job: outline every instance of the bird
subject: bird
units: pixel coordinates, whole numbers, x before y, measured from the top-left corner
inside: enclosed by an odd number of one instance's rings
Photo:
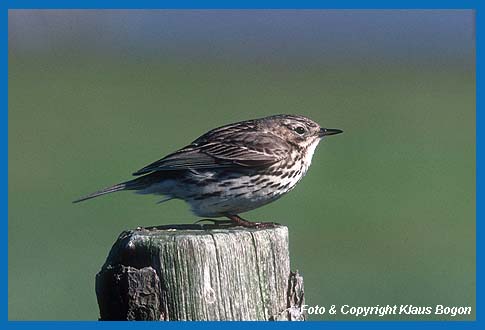
[[[137,178],[105,188],[75,200],[76,203],[118,191],[133,190],[140,194],[152,194],[166,196],[160,203],[173,199],[181,199],[189,204],[193,213],[198,216],[208,218],[227,217],[230,224],[245,227],[263,227],[275,225],[271,222],[254,222],[242,218],[239,214],[255,209],[276,200],[293,189],[306,173],[310,166],[314,152],[320,141],[329,136],[343,133],[341,129],[324,128],[306,116],[282,114],[242,121],[215,128],[204,134],[188,145],[148,165],[133,173]]]

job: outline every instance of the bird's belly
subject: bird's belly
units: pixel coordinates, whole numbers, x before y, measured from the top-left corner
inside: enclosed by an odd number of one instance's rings
[[[215,217],[224,216],[228,214],[232,215],[246,212],[257,208],[276,200],[286,193],[293,189],[296,184],[304,174],[296,172],[294,176],[281,179],[276,179],[271,177],[261,178],[259,182],[250,177],[240,177],[237,184],[223,186],[219,183],[210,184],[204,187],[203,191],[196,196],[192,197],[184,198],[186,202],[190,204],[194,214],[205,217]]]
[[[279,166],[260,173],[248,172],[221,173],[213,172],[201,172],[193,175],[185,173],[185,177],[181,179],[163,180],[139,192],[143,194],[162,194],[172,198],[181,199],[185,201],[191,206],[192,212],[198,216],[207,217],[217,217],[242,213],[252,210],[276,200],[286,193],[292,190],[305,173],[308,167],[293,163],[290,167]]]
[[[246,212],[252,210],[269,203],[279,198],[283,194],[269,194],[265,195],[254,193],[255,194],[247,193],[241,193],[241,195],[234,195],[221,193],[220,197],[210,197],[202,199],[186,199],[186,202],[190,204],[193,213],[199,216],[208,217],[218,217],[228,215],[233,215]]]

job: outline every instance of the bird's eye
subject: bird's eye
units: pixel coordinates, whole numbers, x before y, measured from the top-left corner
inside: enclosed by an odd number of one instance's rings
[[[294,129],[297,133],[301,135],[305,133],[305,129],[303,127],[299,126]]]

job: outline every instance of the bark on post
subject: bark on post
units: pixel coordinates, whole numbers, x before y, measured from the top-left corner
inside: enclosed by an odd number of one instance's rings
[[[303,300],[303,280],[298,274],[290,272],[288,248],[288,230],[284,226],[262,229],[250,229],[238,227],[223,228],[211,225],[170,225],[123,232],[113,246],[105,263],[96,277],[96,291],[100,313],[100,320],[303,320],[304,316],[301,311]]]

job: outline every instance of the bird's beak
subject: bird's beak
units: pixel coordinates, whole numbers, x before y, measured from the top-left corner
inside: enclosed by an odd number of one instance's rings
[[[320,127],[319,136],[321,138],[325,136],[339,134],[343,132],[343,131],[339,129],[321,128]]]

